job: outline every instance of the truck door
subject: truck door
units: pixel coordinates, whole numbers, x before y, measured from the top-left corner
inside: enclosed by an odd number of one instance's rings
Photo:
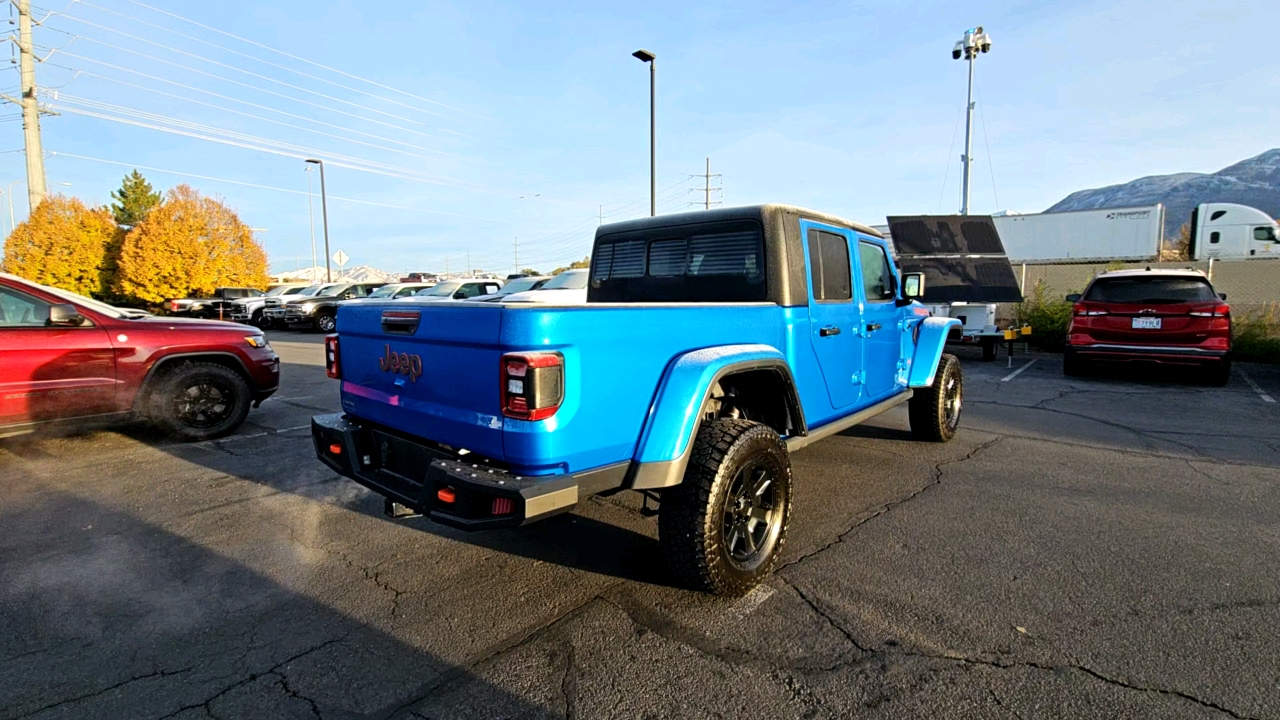
[[[859,331],[860,313],[853,296],[850,253],[851,235],[848,230],[801,221],[801,229],[806,238],[805,250],[809,271],[811,340],[832,406],[836,411],[857,404],[862,392],[862,351]]]
[[[898,308],[896,303],[897,291],[897,280],[884,248],[877,243],[861,240],[858,245],[861,303],[861,330],[865,337],[863,344],[863,365],[866,375],[865,394],[868,399],[878,399],[889,395],[896,387],[897,368],[901,353],[900,333],[897,328]]]
[[[116,410],[115,352],[106,333],[101,327],[89,324],[79,327],[51,327],[47,325],[51,304],[14,288],[0,287],[0,426],[109,413]]]

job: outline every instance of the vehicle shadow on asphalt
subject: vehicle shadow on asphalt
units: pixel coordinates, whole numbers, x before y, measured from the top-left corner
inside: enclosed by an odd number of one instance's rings
[[[63,492],[41,489],[25,494],[24,503],[0,507],[0,574],[5,592],[0,593],[0,668],[11,681],[0,684],[0,706],[14,717],[45,711],[79,717],[159,717],[186,711],[226,717],[408,717],[410,706],[433,717],[465,717],[482,710],[506,717],[550,718],[558,715],[358,619],[371,609],[328,605],[333,579],[322,564],[313,572],[287,561],[255,561],[254,568],[234,560],[238,547],[204,547],[136,516]]]
[[[612,510],[601,509],[606,503],[589,499],[580,503],[578,510],[518,528],[469,532],[458,530],[423,518],[401,521],[423,532],[494,551],[591,573],[653,585],[674,587],[676,582],[663,561],[658,541],[639,532],[589,515],[630,513],[634,511],[615,506]],[[381,499],[375,497],[374,502],[366,504],[369,512],[382,515]]]

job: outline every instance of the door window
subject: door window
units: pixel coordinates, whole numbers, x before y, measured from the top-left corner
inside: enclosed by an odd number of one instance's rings
[[[860,242],[859,247],[860,264],[865,298],[869,302],[882,302],[894,299],[896,295],[896,291],[893,274],[883,248],[873,243]]]
[[[50,304],[38,299],[8,288],[0,287],[0,328],[39,327],[46,327],[50,314]]]
[[[815,229],[809,229],[808,236],[810,262],[811,282],[814,299],[819,302],[838,302],[851,300],[852,295],[848,244],[846,238],[840,235]]]
[[[1253,232],[1255,240],[1266,242],[1276,242],[1277,239],[1272,228],[1270,227],[1263,226],[1261,227],[1256,227]]]

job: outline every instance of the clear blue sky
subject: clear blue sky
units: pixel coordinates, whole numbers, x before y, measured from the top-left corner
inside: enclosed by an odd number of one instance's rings
[[[957,210],[965,69],[949,52],[965,28],[984,24],[996,44],[979,62],[973,209],[1039,211],[1074,190],[1178,171],[1212,171],[1280,144],[1280,2],[925,3],[735,2],[567,3],[275,0],[223,3],[145,0],[156,8],[356,76],[339,75],[125,0],[37,0],[56,14],[35,32],[37,45],[57,50],[37,72],[62,114],[43,118],[49,187],[101,204],[133,165],[292,190],[299,194],[143,170],[158,188],[185,182],[226,199],[256,229],[277,270],[310,263],[304,155],[327,157],[331,240],[357,263],[398,271],[465,265],[508,272],[517,235],[522,264],[545,269],[587,253],[601,203],[607,221],[642,215],[648,210],[648,71],[630,52],[642,46],[658,54],[658,180],[661,212],[687,209],[708,155],[730,205],[774,201],[805,205],[874,224],[890,214]],[[20,151],[0,154],[3,184],[25,177]],[[20,122],[0,121],[0,152],[21,148]],[[280,155],[188,136],[214,136],[257,147],[273,142]],[[89,115],[85,112],[188,132],[178,135]],[[0,74],[7,93],[16,92],[17,71]],[[21,221],[27,200],[18,185],[15,206]],[[379,167],[381,174],[341,166]]]

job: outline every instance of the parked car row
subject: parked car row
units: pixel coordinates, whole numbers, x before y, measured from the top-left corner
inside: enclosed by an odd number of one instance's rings
[[[365,300],[410,300],[414,302],[458,301],[575,304],[586,302],[587,269],[566,271],[556,276],[525,276],[505,281],[491,278],[450,280],[437,283],[422,282],[380,283],[327,283],[311,285],[276,286],[265,293],[251,291],[251,295],[233,296],[234,288],[221,288],[214,294],[220,299],[192,299],[170,301],[170,313],[227,320],[266,329],[314,330],[327,333],[334,331],[338,307],[343,303]]]

